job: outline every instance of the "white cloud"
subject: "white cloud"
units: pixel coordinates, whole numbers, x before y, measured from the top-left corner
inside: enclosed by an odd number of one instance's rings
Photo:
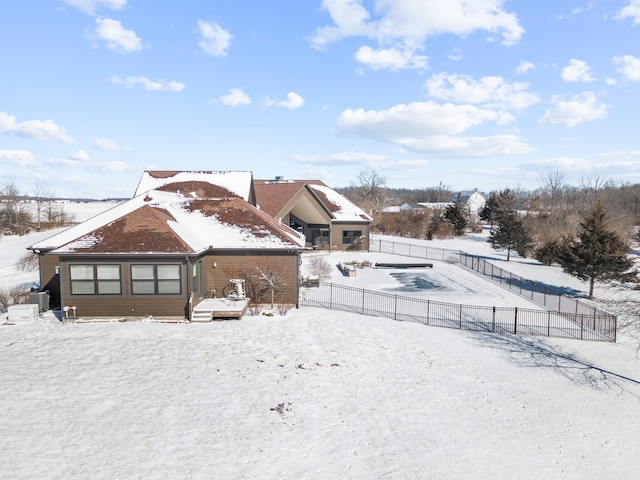
[[[553,107],[547,110],[544,115],[538,122],[541,125],[563,125],[572,127],[584,122],[606,118],[608,110],[610,106],[604,103],[598,103],[596,95],[592,92],[582,92],[581,94],[573,96],[571,100],[563,100],[558,97],[552,99]]]
[[[106,162],[98,163],[94,168],[100,171],[113,172],[121,172],[134,170],[134,168],[124,162],[120,161],[113,161],[111,162]]]
[[[622,9],[616,17],[617,19],[622,20],[627,18],[631,18],[634,26],[640,24],[640,0],[630,0],[627,6]]]
[[[230,89],[230,93],[227,95],[219,97],[219,100],[225,105],[229,106],[234,107],[242,105],[249,105],[252,103],[250,98],[242,89],[234,88]]]
[[[67,158],[63,159],[55,158],[47,159],[45,163],[53,165],[68,167],[78,169],[102,172],[121,172],[133,170],[133,168],[127,164],[121,161],[103,162],[90,162],[87,155],[86,160],[81,154],[79,158],[75,154],[71,154]]]
[[[163,80],[153,81],[143,76],[120,78],[122,77],[115,76],[111,78],[112,83],[122,85],[128,88],[132,88],[138,85],[142,85],[145,90],[150,91],[161,91],[180,92],[185,88],[185,84],[177,81],[167,81]]]
[[[79,150],[75,152],[70,154],[69,153],[69,158],[80,162],[87,162],[91,159],[90,158],[89,154],[85,151],[83,150]]]
[[[420,55],[416,55],[414,50],[407,50],[401,51],[395,48],[383,48],[375,50],[368,46],[363,46],[358,49],[355,55],[357,61],[373,69],[388,69],[392,70],[407,69],[426,68],[428,57]]]
[[[276,105],[280,107],[286,108],[292,110],[298,109],[304,105],[304,100],[301,96],[294,92],[289,92],[287,95],[287,100],[279,101]]]
[[[463,58],[463,51],[457,48],[455,48],[447,54],[447,58],[448,58],[453,61],[461,61]]]
[[[536,68],[534,64],[530,62],[526,61],[521,61],[517,68],[516,69],[516,73],[519,75],[525,74],[532,70]]]
[[[585,83],[590,82],[594,80],[591,74],[591,67],[588,66],[587,63],[581,60],[571,59],[569,65],[562,69],[562,77],[565,82],[580,82]]]
[[[35,165],[37,163],[34,156],[31,152],[23,150],[0,150],[0,163],[3,162],[9,163],[21,167],[26,167]]]
[[[464,137],[460,135],[469,129],[487,122],[502,122],[503,116],[498,112],[469,105],[438,104],[432,101],[398,105],[381,111],[358,109],[348,109],[342,112],[337,121],[339,129],[345,133],[399,145],[409,151],[438,154],[453,154],[465,156],[478,156],[498,154],[528,153],[532,149],[515,135],[499,135],[484,137]]]
[[[425,160],[387,160],[387,161],[378,163],[376,166],[378,168],[391,171],[392,170],[411,170],[427,166],[429,162]]]
[[[209,55],[217,57],[222,57],[227,55],[231,40],[233,37],[228,30],[224,29],[214,22],[207,22],[199,19],[198,24],[198,30],[201,37],[198,42],[198,44],[203,51]]]
[[[42,140],[43,139],[50,139],[60,141],[64,143],[73,143],[73,138],[67,134],[64,128],[58,125],[52,120],[47,120],[43,121],[37,120],[31,120],[20,123],[16,123],[16,117],[9,115],[5,112],[0,112],[0,133],[14,133],[20,136]]]
[[[613,58],[613,63],[618,66],[618,71],[624,75],[625,79],[633,81],[640,81],[640,58],[635,57],[631,55],[624,55],[622,56],[617,56]]]
[[[363,4],[363,0],[323,0],[322,7],[331,17],[334,24],[317,29],[311,39],[311,45],[316,48],[323,48],[332,43],[351,37],[363,37],[375,40],[378,46],[377,51],[370,47],[366,51],[361,46],[355,59],[367,61],[367,65],[382,69],[386,63],[390,68],[398,68],[399,57],[396,52],[413,52],[424,47],[425,40],[429,37],[450,33],[461,36],[465,36],[479,30],[502,34],[503,44],[507,45],[517,43],[524,32],[515,14],[506,12],[503,8],[504,0],[487,0],[472,2],[465,0],[450,0],[446,2],[417,2],[413,0],[375,0],[370,12]],[[416,57],[413,63],[421,63],[425,61],[425,57]],[[414,58],[413,54],[407,58]]]
[[[123,27],[120,21],[107,18],[97,18],[95,29],[92,36],[107,43],[107,47],[111,50],[126,54],[142,50],[142,43],[140,39],[133,30],[128,30]]]
[[[102,137],[94,139],[93,146],[103,151],[108,151],[129,150],[128,148],[120,146],[116,141],[107,138]]]
[[[315,35],[311,40],[312,45],[317,48],[321,48],[329,44],[347,37],[360,36],[375,36],[375,27],[367,23],[370,17],[369,12],[361,4],[361,0],[323,0],[322,5],[322,9],[327,10],[335,25],[322,27],[317,30]]]
[[[61,0],[62,2],[92,16],[98,8],[103,7],[113,10],[122,10],[127,4],[127,0]]]
[[[367,165],[379,163],[387,159],[386,155],[355,152],[342,152],[340,153],[317,155],[302,155],[300,154],[292,155],[292,159],[299,163],[319,165],[360,165],[365,164]]]
[[[507,83],[502,77],[496,76],[481,77],[478,81],[467,75],[441,73],[431,77],[425,84],[429,95],[433,98],[460,103],[481,104],[487,106],[511,109],[524,109],[540,101],[538,96],[525,90],[530,86],[524,82]]]

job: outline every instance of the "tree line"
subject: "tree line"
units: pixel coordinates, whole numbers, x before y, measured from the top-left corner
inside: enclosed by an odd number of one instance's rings
[[[0,186],[0,234],[12,235],[23,235],[32,231],[38,231],[68,225],[73,219],[66,211],[63,204],[55,200],[47,189],[42,184],[37,184],[31,195],[23,194],[12,181]]]

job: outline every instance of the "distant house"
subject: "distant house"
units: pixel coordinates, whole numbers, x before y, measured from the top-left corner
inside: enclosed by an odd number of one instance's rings
[[[392,206],[386,207],[382,209],[382,213],[392,213],[409,212],[414,210],[414,209],[410,204],[406,203],[403,204],[399,206]]]
[[[143,174],[133,198],[67,230],[30,246],[31,250],[39,255],[41,289],[50,292],[52,306],[75,306],[79,315],[99,317],[127,317],[160,316],[164,318],[190,318],[197,304],[212,296],[224,296],[231,279],[244,278],[247,282],[247,294],[259,303],[269,272],[277,271],[279,280],[278,303],[298,305],[299,254],[305,246],[304,235],[255,206],[255,192],[251,172],[184,172],[148,171]],[[320,208],[321,213],[313,213],[313,219],[333,217]]]
[[[452,202],[456,202],[459,194],[460,200],[465,207],[472,220],[477,220],[480,212],[484,207],[486,203],[486,199],[482,194],[477,191],[468,191],[462,192],[452,198]]]
[[[346,198],[318,180],[287,180],[280,176],[270,180],[255,180],[254,185],[257,205],[260,209],[304,235],[306,239],[306,246],[317,249],[369,249],[370,229],[372,218]]]

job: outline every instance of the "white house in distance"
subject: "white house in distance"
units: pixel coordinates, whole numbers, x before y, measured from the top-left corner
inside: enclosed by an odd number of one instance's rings
[[[469,216],[472,221],[477,221],[480,213],[486,204],[486,200],[484,196],[476,190],[474,191],[465,191],[461,192],[453,197],[452,202],[457,201],[459,194],[460,200],[468,212]]]

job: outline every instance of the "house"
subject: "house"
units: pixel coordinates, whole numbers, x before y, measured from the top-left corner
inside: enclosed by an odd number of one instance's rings
[[[472,191],[461,192],[452,198],[452,203],[458,201],[458,195],[464,207],[468,213],[472,221],[477,221],[480,212],[484,207],[486,203],[486,200],[484,196],[476,190]]]
[[[73,227],[28,247],[39,256],[41,290],[50,292],[51,306],[74,306],[78,315],[85,317],[135,317],[156,316],[191,319],[196,307],[212,297],[225,298],[234,284],[232,280],[242,277],[247,295],[259,304],[275,292],[279,304],[298,305],[299,256],[306,243],[303,235],[256,207],[252,176],[251,172],[184,172],[148,171],[143,174],[133,198]]]
[[[370,227],[373,219],[345,197],[318,180],[287,180],[280,176],[270,180],[255,180],[254,184],[257,206],[277,220],[286,224],[306,237],[306,246],[316,249],[359,249],[368,250],[370,238]]]
[[[386,207],[382,209],[382,213],[391,213],[410,212],[414,210],[414,209],[411,205],[407,203],[403,203],[402,205],[398,206],[392,206]]]

